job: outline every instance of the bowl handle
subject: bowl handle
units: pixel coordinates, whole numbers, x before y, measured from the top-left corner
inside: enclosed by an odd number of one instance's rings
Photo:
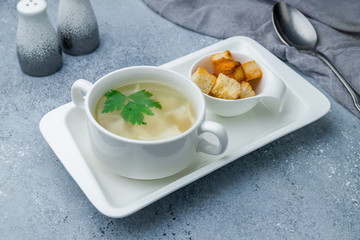
[[[268,80],[269,84],[265,87],[263,94],[262,92],[263,97],[261,101],[265,106],[267,108],[271,111],[276,112],[281,112],[284,104],[284,100],[285,98],[284,96],[286,91],[286,87],[284,83],[279,77],[274,74],[273,74],[268,77],[272,78]]]
[[[85,100],[84,99],[83,93],[86,95],[93,85],[93,84],[88,81],[83,79],[79,79],[74,82],[71,89],[71,95],[73,103],[78,107],[82,109],[84,109],[85,108],[84,103]]]
[[[200,135],[203,133],[208,132],[213,134],[217,137],[219,144],[217,145],[214,144],[209,142],[203,138],[201,138],[197,148],[198,153],[199,152],[203,152],[212,155],[218,155],[224,153],[227,147],[228,143],[228,138],[227,133],[224,126],[218,123],[210,121],[204,121],[200,126],[198,130],[198,134]]]

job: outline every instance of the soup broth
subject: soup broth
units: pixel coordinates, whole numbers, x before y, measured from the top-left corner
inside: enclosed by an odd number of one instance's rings
[[[95,111],[95,119],[100,125],[109,131],[120,136],[132,139],[141,140],[159,140],[169,138],[180,134],[186,131],[194,124],[195,120],[194,112],[193,108],[187,99],[177,90],[167,85],[145,81],[112,88],[128,96],[140,90],[145,90],[154,95],[150,98],[160,103],[162,107],[162,110],[154,107],[150,109],[155,115],[148,115],[144,114],[144,119],[145,125],[132,124],[124,120],[121,114],[121,111],[116,110],[109,113],[102,113],[106,99],[105,95],[101,97],[98,102]]]

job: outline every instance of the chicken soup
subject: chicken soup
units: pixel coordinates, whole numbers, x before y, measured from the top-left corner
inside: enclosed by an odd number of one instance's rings
[[[182,93],[171,87],[164,84],[144,81],[116,87],[110,90],[103,96],[99,100],[96,106],[94,114],[96,121],[103,127],[109,131],[120,136],[137,140],[159,140],[173,137],[182,133],[189,129],[195,122],[194,110],[187,98]]]

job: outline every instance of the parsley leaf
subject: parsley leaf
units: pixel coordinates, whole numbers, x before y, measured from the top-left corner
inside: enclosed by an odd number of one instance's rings
[[[159,102],[155,102],[154,100],[150,99],[152,96],[152,94],[151,93],[144,90],[142,90],[137,92],[136,92],[130,95],[128,98],[139,104],[145,105],[149,107],[155,107],[159,109],[162,109],[162,107]]]
[[[108,99],[105,102],[104,109],[103,107],[102,113],[112,112],[116,109],[117,110],[121,110],[125,104],[126,98],[126,96],[120,92],[116,90],[110,89],[112,90],[108,91],[104,96]]]
[[[136,124],[141,125],[146,125],[146,122],[144,122],[144,114],[150,115],[154,115],[150,108],[154,107],[159,109],[163,109],[160,103],[155,101],[151,99],[152,95],[150,92],[143,90],[134,93],[129,96],[127,96],[116,90],[112,89],[103,95],[107,98],[104,107],[102,113],[107,113],[112,112],[116,110],[121,111],[121,115],[125,121],[129,122],[134,125]]]

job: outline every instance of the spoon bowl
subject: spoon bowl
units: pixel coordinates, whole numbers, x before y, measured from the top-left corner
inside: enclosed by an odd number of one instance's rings
[[[272,17],[273,23],[277,32],[284,44],[295,47],[300,50],[305,51],[313,51],[316,49],[317,41],[317,34],[313,26],[303,14],[294,7],[282,2],[275,5],[273,11]]]
[[[272,15],[272,21],[277,34],[282,42],[286,45],[295,47],[299,50],[313,55],[319,57],[323,62],[329,66],[329,67],[339,79],[349,93],[352,99],[357,110],[360,112],[360,95],[345,79],[339,71],[331,62],[327,57],[316,49],[318,38],[315,29],[308,19],[298,10],[293,6],[283,2],[279,2],[274,5]]]

